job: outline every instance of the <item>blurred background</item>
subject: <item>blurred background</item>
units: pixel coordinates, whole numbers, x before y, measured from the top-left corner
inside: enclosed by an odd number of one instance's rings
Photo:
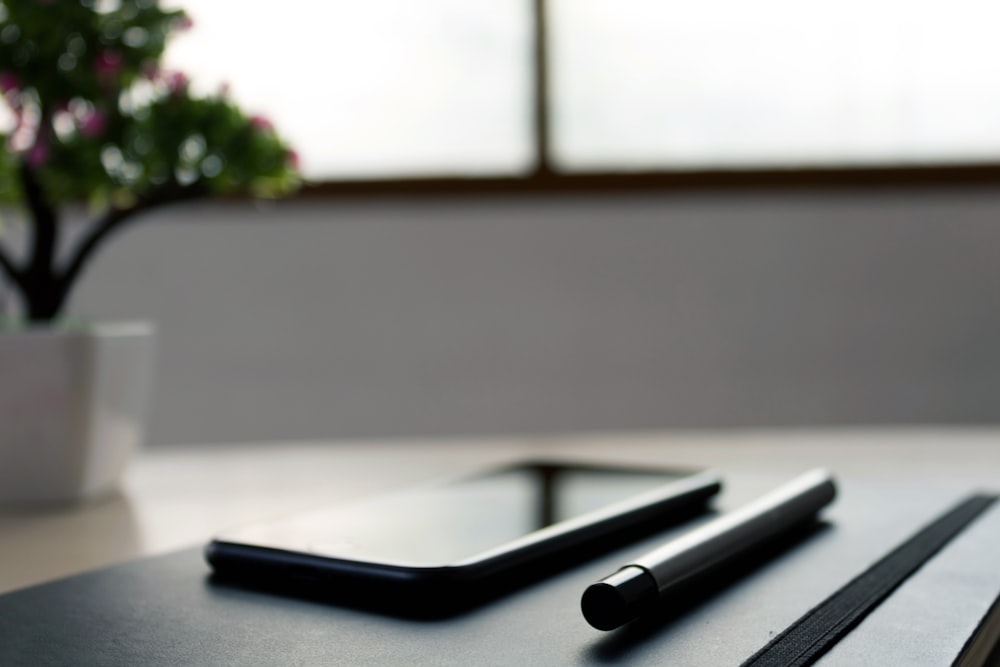
[[[187,205],[158,211],[110,245],[86,275],[73,301],[73,313],[101,319],[150,319],[158,325],[160,354],[150,435],[152,444],[675,428],[920,423],[994,423],[1000,420],[1000,85],[995,80],[1000,44],[993,35],[1000,13],[995,3],[882,0],[803,3],[789,0],[685,2],[640,0],[375,0],[348,2],[185,0],[194,28],[175,39],[167,59],[206,93],[225,86],[247,110],[267,116],[295,147],[311,185],[294,199],[264,204],[240,201]]]

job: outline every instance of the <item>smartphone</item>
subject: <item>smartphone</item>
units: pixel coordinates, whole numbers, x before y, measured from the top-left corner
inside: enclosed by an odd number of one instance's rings
[[[214,537],[204,552],[217,581],[316,596],[333,601],[409,614],[438,615],[457,611],[538,578],[705,511],[707,502],[722,486],[713,471],[650,467],[624,467],[565,461],[523,461],[463,477],[231,530]]]

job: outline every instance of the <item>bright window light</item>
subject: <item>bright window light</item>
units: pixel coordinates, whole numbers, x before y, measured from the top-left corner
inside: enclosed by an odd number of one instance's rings
[[[1000,88],[994,63],[1000,62],[1000,4],[986,0],[817,0],[703,0],[548,0],[550,150],[555,167],[566,172],[776,167],[999,163],[1000,159]],[[306,175],[317,180],[443,176],[515,176],[530,173],[537,161],[533,124],[533,0],[280,0],[170,0],[191,14],[195,28],[175,38],[165,63],[190,73],[196,90],[211,92],[225,85],[246,110],[268,116],[299,152]],[[11,115],[0,108],[0,129],[10,129]]]
[[[697,2],[649,0],[551,0],[554,157],[560,167],[571,170],[995,162],[1000,158],[1000,84],[998,80],[1000,5],[984,0],[931,1],[921,0],[754,0],[708,0]]]
[[[308,0],[182,0],[177,2],[193,19],[194,27],[172,43],[165,62],[190,73],[196,90],[211,91],[224,84],[246,109],[268,116],[299,152],[306,174],[317,179],[441,175],[517,174],[528,170],[534,161],[530,130],[531,37],[529,0],[326,0],[320,3]]]

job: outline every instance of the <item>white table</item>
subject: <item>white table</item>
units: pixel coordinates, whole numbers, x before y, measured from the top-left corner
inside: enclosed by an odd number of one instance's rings
[[[1000,490],[1000,428],[904,428],[756,431],[575,434],[560,436],[372,442],[281,442],[235,445],[161,447],[145,451],[132,466],[120,494],[82,507],[0,511],[0,593],[94,568],[204,543],[213,533],[225,527],[328,502],[377,492],[402,484],[463,472],[492,463],[522,457],[552,456],[713,466],[728,480],[721,502],[726,507],[741,503],[807,468],[824,465],[846,481],[887,484],[902,489],[931,485],[959,492],[976,489]]]

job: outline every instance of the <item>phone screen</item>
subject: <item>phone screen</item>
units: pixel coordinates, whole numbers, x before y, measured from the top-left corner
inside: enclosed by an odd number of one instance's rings
[[[246,527],[217,537],[221,541],[313,554],[319,556],[413,567],[435,567],[458,563],[508,543],[527,534],[663,487],[672,481],[691,475],[691,471],[621,469],[544,463],[514,466],[440,485],[401,492],[350,505],[322,509],[278,521]]]

